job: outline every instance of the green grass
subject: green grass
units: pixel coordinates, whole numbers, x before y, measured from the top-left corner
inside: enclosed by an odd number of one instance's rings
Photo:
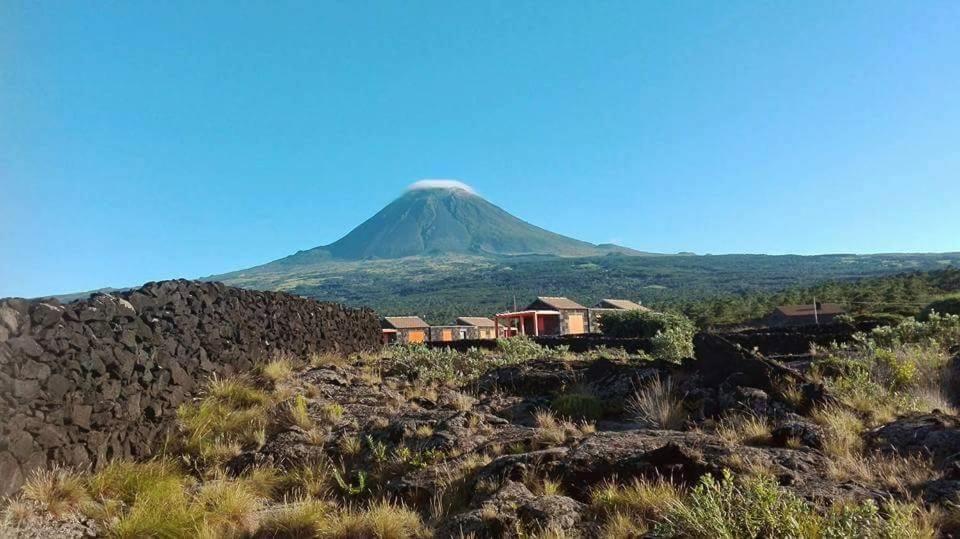
[[[594,396],[584,392],[573,392],[560,395],[553,399],[551,403],[551,408],[558,414],[564,417],[576,420],[596,420],[601,418],[603,414],[603,403]]]

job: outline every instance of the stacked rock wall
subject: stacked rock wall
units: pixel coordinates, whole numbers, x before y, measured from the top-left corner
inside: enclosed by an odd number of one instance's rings
[[[367,309],[353,309],[280,293],[249,291],[212,283],[179,280],[153,283],[116,295],[95,294],[90,299],[62,305],[55,300],[0,300],[0,496],[16,491],[31,470],[56,463],[77,467],[97,467],[115,457],[145,457],[156,447],[175,415],[177,406],[187,399],[210,377],[243,372],[280,350],[301,356],[314,352],[334,351],[348,353],[380,347],[380,326],[376,314]]]

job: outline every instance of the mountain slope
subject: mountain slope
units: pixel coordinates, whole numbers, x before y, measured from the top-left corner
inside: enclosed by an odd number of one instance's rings
[[[320,263],[331,259],[344,261],[461,254],[488,256],[521,255],[547,255],[567,257],[594,256],[612,253],[643,254],[637,251],[609,244],[600,246],[551,232],[521,220],[465,188],[445,188],[411,189],[339,240],[329,245],[299,252],[268,265],[296,266]]]

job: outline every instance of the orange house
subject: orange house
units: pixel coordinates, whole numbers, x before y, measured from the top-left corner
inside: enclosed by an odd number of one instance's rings
[[[425,321],[416,316],[404,316],[400,317],[386,317],[381,321],[383,344],[398,343],[424,343],[428,338],[430,327]]]
[[[496,335],[506,337],[517,335],[542,336],[585,334],[589,332],[589,309],[565,297],[540,296],[523,310],[511,312],[499,313],[495,316]]]

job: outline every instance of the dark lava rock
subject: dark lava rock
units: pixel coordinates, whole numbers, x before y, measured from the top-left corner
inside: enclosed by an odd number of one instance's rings
[[[956,461],[960,455],[960,424],[956,418],[937,412],[928,414],[916,414],[904,417],[876,429],[870,434],[869,442],[872,447],[878,450],[892,452],[903,455],[928,455],[940,464]]]

